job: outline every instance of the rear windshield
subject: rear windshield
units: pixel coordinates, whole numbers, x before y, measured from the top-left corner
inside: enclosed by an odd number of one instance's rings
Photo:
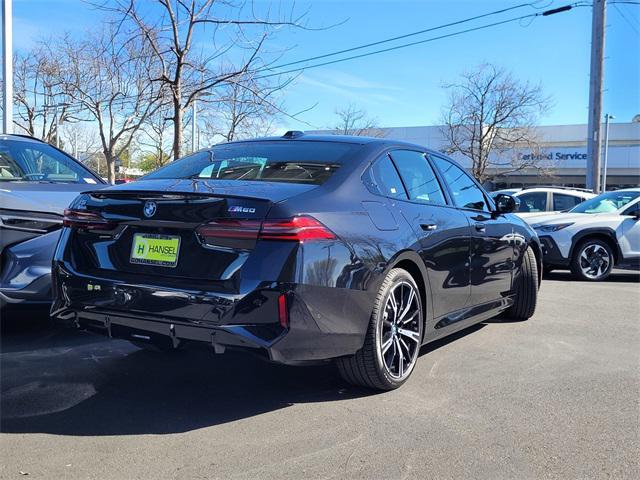
[[[359,146],[353,144],[324,142],[279,141],[275,142],[251,142],[214,146],[211,150],[199,152],[181,159],[145,176],[144,179],[201,179],[244,180],[310,184],[319,185],[323,183],[339,168],[341,163]]]

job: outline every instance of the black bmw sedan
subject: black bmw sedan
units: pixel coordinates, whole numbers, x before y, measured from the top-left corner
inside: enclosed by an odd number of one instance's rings
[[[51,315],[76,326],[164,351],[198,342],[208,344],[219,354],[229,348],[249,350],[276,362],[295,365],[334,359],[342,376],[349,382],[381,390],[397,388],[412,374],[422,345],[504,312],[510,318],[525,319],[534,314],[541,271],[541,251],[537,236],[523,221],[510,213],[516,206],[513,198],[505,194],[494,201],[459,165],[441,154],[410,144],[361,137],[313,136],[290,131],[282,137],[221,144],[176,161],[135,182],[83,194],[65,211],[64,226],[53,263],[55,300]]]

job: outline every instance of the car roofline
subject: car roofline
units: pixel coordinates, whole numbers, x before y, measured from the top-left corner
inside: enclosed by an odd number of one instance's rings
[[[0,134],[0,138],[5,139],[10,138],[14,138],[26,140],[30,140],[34,142],[46,144],[48,144],[49,143],[45,141],[36,137],[31,136],[26,134],[8,133],[2,133],[4,134]]]
[[[363,145],[380,145],[381,147],[390,146],[394,146],[405,147],[427,152],[432,154],[447,155],[422,145],[398,140],[376,137],[329,134],[310,134],[300,133],[297,135],[287,135],[291,132],[287,132],[284,136],[279,136],[261,137],[249,139],[228,141],[212,145],[210,148],[225,145],[260,142],[317,142],[340,143]]]

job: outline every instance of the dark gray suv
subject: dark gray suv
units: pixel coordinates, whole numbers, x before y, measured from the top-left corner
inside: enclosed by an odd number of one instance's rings
[[[62,151],[40,140],[20,135],[0,135],[0,307],[7,304],[46,303],[51,302],[51,262],[62,224],[63,211],[80,192],[101,187],[106,183],[93,172]]]

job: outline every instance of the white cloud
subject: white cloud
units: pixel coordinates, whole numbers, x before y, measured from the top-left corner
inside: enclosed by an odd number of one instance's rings
[[[396,97],[386,92],[398,91],[397,87],[390,87],[385,85],[372,82],[360,77],[342,72],[324,72],[314,76],[305,73],[298,78],[297,82],[306,86],[325,90],[358,103],[378,105],[397,101]]]

